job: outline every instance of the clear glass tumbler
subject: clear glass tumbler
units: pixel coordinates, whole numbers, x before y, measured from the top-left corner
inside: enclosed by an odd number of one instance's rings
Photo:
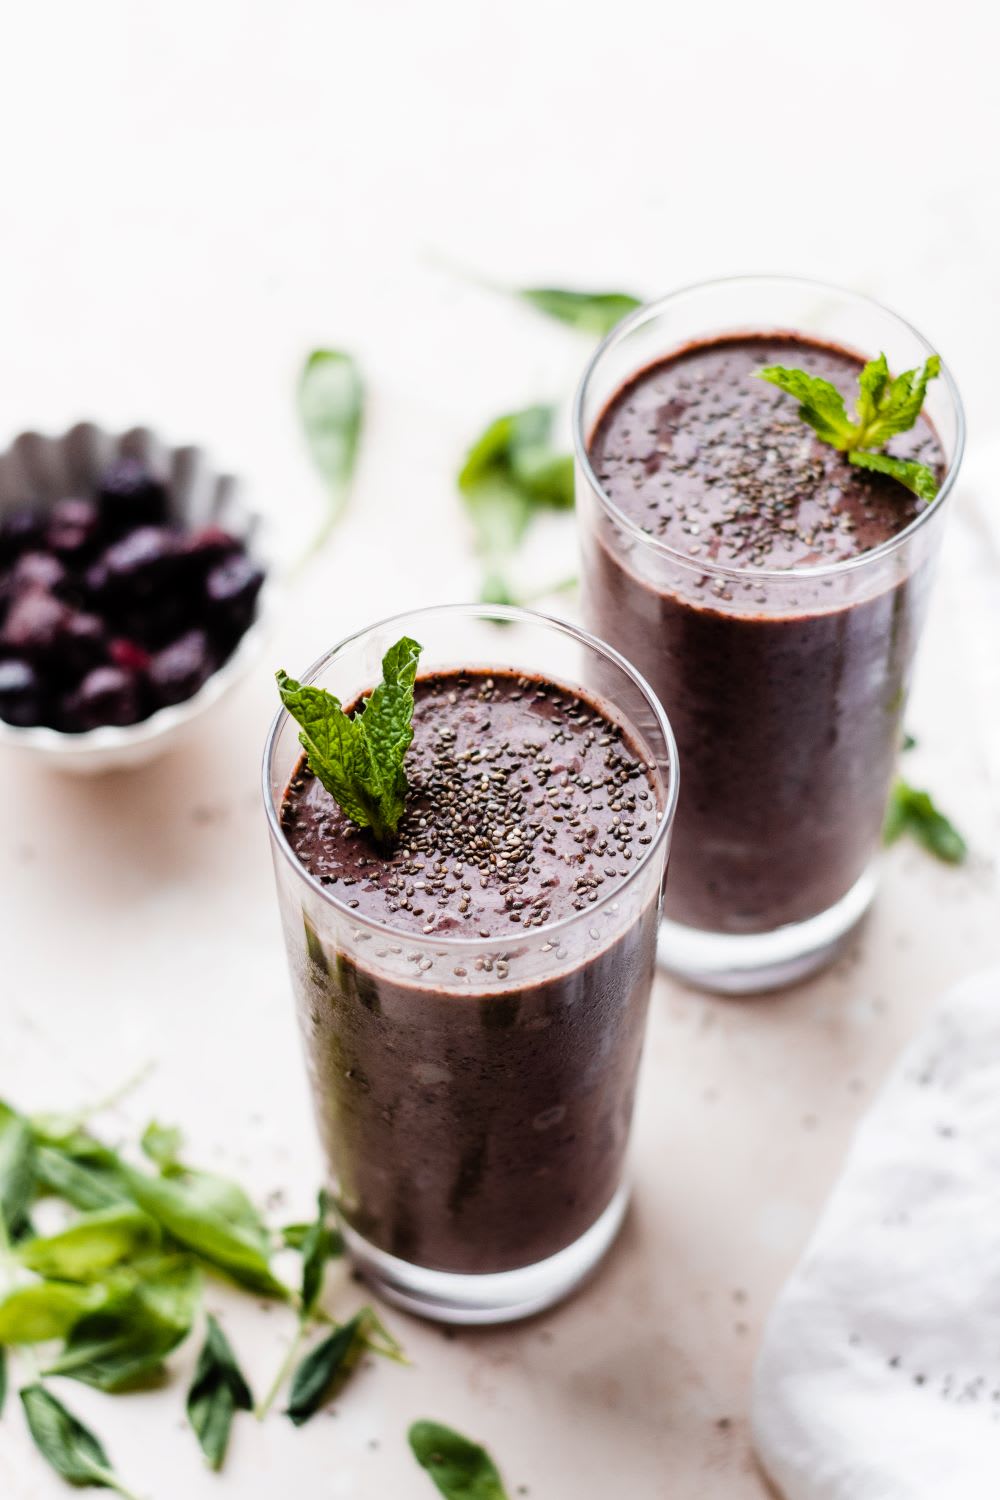
[[[594,1268],[616,1235],[626,1204],[624,1165],[652,977],[666,861],[678,788],[676,748],[663,709],[635,669],[611,649],[568,624],[509,607],[458,605],[421,610],[382,622],[343,641],[313,666],[303,680],[328,688],[347,706],[379,679],[382,655],[404,633],[421,642],[420,676],[449,671],[515,672],[580,693],[603,711],[646,765],[653,818],[627,875],[573,916],[487,938],[397,931],[338,899],[299,863],[280,826],[283,796],[301,758],[297,726],[283,710],[276,716],[264,757],[264,791],[282,920],[318,1124],[349,1251],[360,1270],[386,1297],[422,1315],[450,1322],[488,1323],[529,1315],[564,1296]]]
[[[588,458],[593,432],[612,398],[634,375],[690,344],[732,335],[803,335],[870,358],[884,350],[893,372],[919,366],[933,350],[926,340],[898,316],[865,297],[810,281],[753,275],[692,286],[636,311],[603,342],[584,373],[576,403],[577,504],[581,534],[585,623],[638,667],[664,704],[676,733],[684,774],[660,944],[662,965],[690,983],[731,994],[766,989],[798,980],[833,958],[866,911],[874,894],[881,825],[899,743],[911,669],[965,435],[960,399],[947,369],[930,385],[925,409],[946,452],[947,472],[937,498],[892,540],[847,561],[779,569],[722,566],[678,552],[628,519],[603,488]]]

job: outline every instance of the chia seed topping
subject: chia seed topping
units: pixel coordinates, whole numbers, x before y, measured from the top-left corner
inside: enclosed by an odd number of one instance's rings
[[[394,849],[384,854],[342,812],[302,759],[292,779],[280,813],[284,833],[300,862],[351,909],[402,932],[477,938],[538,928],[589,909],[646,856],[661,816],[650,772],[621,729],[590,700],[544,680],[502,672],[437,674],[416,681],[413,739],[405,764],[411,790]]]

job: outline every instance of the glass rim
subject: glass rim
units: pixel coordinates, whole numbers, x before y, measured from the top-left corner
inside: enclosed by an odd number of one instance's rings
[[[691,573],[743,580],[817,580],[858,570],[893,554],[941,510],[955,483],[964,453],[966,430],[964,411],[958,389],[948,366],[942,359],[940,375],[955,412],[956,428],[954,451],[937,495],[902,531],[870,550],[840,561],[780,568],[752,568],[722,564],[700,558],[694,559],[645,532],[615,504],[595,473],[590,459],[584,421],[584,405],[594,376],[607,355],[638,328],[655,320],[679,298],[716,287],[763,284],[792,286],[849,299],[887,314],[916,339],[928,356],[936,352],[915,326],[887,305],[863,293],[809,277],[771,272],[730,275],[689,283],[632,311],[605,336],[586,364],[573,402],[572,424],[575,455],[588,484],[605,512],[636,541]]]
[[[668,716],[653,689],[632,664],[615,649],[578,626],[554,616],[521,607],[478,603],[454,603],[419,607],[382,618],[346,636],[316,659],[299,681],[310,685],[341,652],[378,630],[435,615],[464,614],[491,620],[532,625],[555,630],[597,653],[625,673],[651,707],[666,745],[669,770],[663,810],[646,856],[621,881],[582,912],[575,912],[506,942],[503,934],[472,938],[408,932],[354,911],[301,865],[284,834],[273,798],[271,771],[279,736],[290,716],[283,705],[277,710],[266,738],[262,764],[262,791],[270,834],[293,870],[324,903],[338,911],[352,926],[397,943],[487,952],[527,939],[533,945],[600,913],[651,868],[651,857],[660,852],[674,821],[679,795],[680,773],[677,745]]]

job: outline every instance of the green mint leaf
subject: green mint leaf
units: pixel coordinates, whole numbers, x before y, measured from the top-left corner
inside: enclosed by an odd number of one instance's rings
[[[916,747],[918,742],[915,736],[908,732],[904,733],[901,749],[905,752]]]
[[[544,314],[586,333],[604,337],[627,315],[642,305],[640,299],[623,292],[591,292],[553,288],[522,288],[515,294]]]
[[[214,1317],[208,1315],[205,1342],[200,1352],[194,1378],[187,1397],[187,1414],[210,1467],[216,1471],[221,1468],[226,1451],[235,1410],[252,1410],[253,1397],[229,1343]]]
[[[799,401],[799,416],[813,428],[822,440],[843,451],[852,445],[856,429],[849,419],[843,397],[830,382],[797,369],[774,365],[762,368],[757,375]]]
[[[64,1337],[83,1316],[101,1305],[108,1293],[102,1285],[80,1285],[55,1281],[37,1281],[19,1287],[9,1293],[0,1303],[0,1344],[8,1345],[40,1343]]]
[[[146,1127],[140,1142],[141,1148],[146,1157],[162,1170],[168,1170],[177,1166],[180,1153],[183,1147],[183,1134],[177,1127],[166,1127],[152,1120]]]
[[[56,1194],[83,1211],[97,1210],[132,1201],[125,1177],[124,1164],[115,1152],[82,1133],[58,1145],[39,1140],[36,1161],[39,1186],[42,1190]]]
[[[886,454],[853,449],[848,452],[849,461],[858,467],[892,476],[923,500],[930,502],[936,497],[939,487],[937,476],[930,468],[918,462],[899,459]]]
[[[365,1308],[338,1327],[304,1357],[293,1374],[286,1413],[296,1426],[302,1426],[347,1379],[367,1346],[366,1333],[371,1310]]]
[[[0,1101],[0,1216],[3,1220],[1,1237],[16,1243],[27,1229],[29,1211],[35,1194],[37,1166],[36,1142],[29,1124],[21,1115]]]
[[[892,437],[913,427],[923,407],[929,382],[940,375],[941,361],[938,355],[931,355],[921,369],[906,371],[896,378],[890,378],[884,353],[866,366],[859,379],[858,432],[852,448],[879,449]]]
[[[434,1422],[425,1420],[416,1422],[410,1427],[408,1435],[410,1446],[417,1461],[428,1474],[445,1500],[508,1500],[507,1494],[495,1465],[485,1449],[452,1429]]]
[[[324,689],[301,685],[281,670],[276,676],[283,705],[300,726],[300,742],[306,750],[309,766],[346,815],[361,828],[369,828],[378,843],[385,845],[394,837],[404,811],[408,785],[404,768],[405,756],[411,742],[414,686],[421,645],[405,636],[382,657],[383,680],[352,717],[345,713],[338,698]]]
[[[270,1297],[287,1298],[289,1289],[274,1277],[270,1267],[270,1245],[268,1236],[241,1189],[210,1174],[187,1174],[182,1178],[156,1177],[125,1167],[126,1179],[134,1201],[181,1245],[243,1285]]]
[[[160,1373],[165,1358],[189,1335],[201,1296],[201,1278],[196,1266],[187,1258],[175,1257],[135,1268],[134,1284],[111,1290],[104,1305],[83,1317],[74,1325],[59,1356],[46,1368],[45,1375],[65,1375],[110,1393],[135,1388]]]
[[[160,1233],[157,1223],[134,1205],[120,1204],[84,1216],[59,1233],[26,1241],[18,1250],[18,1258],[25,1267],[41,1276],[63,1281],[84,1282],[97,1280],[121,1261],[152,1253],[159,1247]]]
[[[329,1196],[325,1189],[318,1194],[318,1212],[316,1220],[307,1228],[301,1242],[302,1270],[301,1299],[301,1317],[306,1318],[311,1317],[318,1303],[322,1290],[324,1274],[328,1261],[342,1253],[343,1243],[339,1232],[329,1224],[330,1208]]]
[[[339,349],[315,349],[306,361],[299,380],[299,413],[312,459],[326,483],[329,499],[326,517],[305,553],[308,558],[323,546],[340,517],[347,502],[361,435],[365,393],[357,363],[352,356]]]
[[[966,841],[950,821],[935,805],[929,793],[911,786],[901,778],[897,778],[891,790],[883,830],[883,838],[886,845],[891,844],[906,833],[934,856],[945,863],[958,864],[964,862],[968,852]]]
[[[111,1489],[131,1500],[130,1494],[115,1475],[106,1451],[95,1435],[42,1386],[36,1384],[21,1389],[20,1396],[30,1433],[39,1451],[57,1473],[71,1484]]]
[[[558,453],[550,444],[555,409],[546,405],[536,405],[493,420],[469,450],[457,482],[473,527],[477,550],[485,566],[480,598],[487,603],[513,603],[515,598],[506,578],[508,568],[534,516],[542,509],[571,509],[574,502],[574,469],[572,456]]]

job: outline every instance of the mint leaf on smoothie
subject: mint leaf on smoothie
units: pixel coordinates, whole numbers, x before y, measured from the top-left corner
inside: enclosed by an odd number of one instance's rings
[[[569,510],[574,504],[573,456],[558,452],[550,442],[555,413],[553,406],[539,404],[499,417],[488,426],[468,452],[457,482],[474,528],[476,547],[485,567],[480,597],[485,603],[506,604],[517,602],[507,578],[508,567],[535,514],[542,509]]]
[[[324,519],[301,559],[305,561],[323,546],[346,505],[362,428],[364,400],[364,387],[358,366],[353,356],[341,350],[317,349],[308,356],[300,377],[298,389],[299,412],[309,452],[327,487],[329,504]]]
[[[395,835],[405,807],[408,785],[403,762],[412,739],[413,689],[421,647],[416,641],[404,636],[388,650],[382,660],[383,680],[352,716],[345,713],[339,699],[324,689],[302,685],[280,670],[276,675],[282,703],[301,728],[299,738],[312,771],[348,817],[361,828],[370,829],[378,844],[387,845]]]
[[[883,841],[889,846],[906,833],[939,860],[951,864],[962,864],[967,856],[968,847],[964,838],[945,815],[938,809],[929,793],[913,787],[901,778],[897,778],[891,790],[883,830]]]
[[[923,366],[892,378],[884,352],[864,365],[859,377],[854,419],[849,416],[842,395],[832,383],[801,370],[777,365],[766,366],[756,373],[799,401],[799,416],[812,427],[822,441],[847,454],[849,461],[859,467],[889,475],[926,501],[934,500],[939,488],[937,476],[928,466],[912,461],[898,459],[881,451],[892,437],[912,428],[920,415],[929,382],[940,374],[941,361],[938,355],[930,355]]]
[[[422,1420],[411,1425],[408,1435],[410,1446],[417,1461],[428,1474],[445,1500],[507,1500],[507,1493],[495,1465],[485,1449],[452,1429],[432,1421]]]
[[[516,295],[542,313],[586,333],[603,337],[627,315],[642,305],[642,300],[624,292],[590,292],[547,287],[518,289]]]

